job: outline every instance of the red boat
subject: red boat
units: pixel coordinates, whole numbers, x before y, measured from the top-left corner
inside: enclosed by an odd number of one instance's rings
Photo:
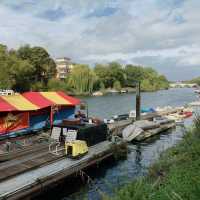
[[[194,114],[190,111],[185,111],[187,112],[183,112],[184,118],[188,118],[192,116]]]

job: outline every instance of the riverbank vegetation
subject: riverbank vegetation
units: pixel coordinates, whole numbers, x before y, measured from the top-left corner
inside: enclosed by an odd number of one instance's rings
[[[169,84],[165,76],[158,74],[153,68],[130,65],[123,66],[119,63],[113,62],[106,64],[96,64],[93,68],[88,65],[78,64],[74,65],[72,72],[68,74],[65,80],[60,80],[56,79],[56,64],[45,49],[41,47],[31,47],[28,45],[23,46],[16,50],[13,49],[9,50],[5,45],[0,45],[0,89],[12,89],[19,92],[32,90],[36,91],[57,90],[63,90],[75,95],[80,95],[84,94],[88,95],[93,93],[95,91],[100,91],[104,93],[109,90],[120,91],[125,88],[134,88],[135,81],[140,81],[142,91],[154,91],[168,88]]]
[[[199,200],[200,194],[200,119],[198,116],[194,121],[194,125],[193,129],[186,134],[181,142],[176,146],[171,148],[161,155],[160,159],[152,166],[150,167],[148,175],[144,177],[125,186],[116,193],[115,197],[112,198],[112,200],[162,200]]]
[[[197,84],[200,86],[200,77],[197,77],[189,81],[186,81],[186,83],[191,83],[194,84],[192,83]]]

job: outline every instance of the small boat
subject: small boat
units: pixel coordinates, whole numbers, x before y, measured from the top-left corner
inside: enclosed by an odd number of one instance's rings
[[[185,111],[184,113],[183,111],[184,118],[188,118],[192,116],[193,114],[193,112],[189,111]]]
[[[103,96],[103,93],[101,91],[97,91],[93,93],[92,92],[92,96]]]
[[[157,111],[153,108],[142,108],[141,111],[143,113],[152,113]]]
[[[121,90],[120,93],[127,93],[129,91],[125,90]]]
[[[189,106],[200,106],[200,101],[197,101],[189,103]]]
[[[200,89],[196,89],[195,91],[194,89],[194,93],[200,94]]]

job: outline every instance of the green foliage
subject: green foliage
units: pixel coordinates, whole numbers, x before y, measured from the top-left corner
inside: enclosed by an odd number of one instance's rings
[[[68,80],[68,85],[73,89],[75,93],[80,94],[87,93],[92,93],[94,86],[94,84],[96,80],[96,76],[94,72],[90,69],[88,65],[76,65],[70,74]]]
[[[13,50],[8,51],[7,47],[3,45],[0,45],[0,88],[5,89],[12,89],[21,92],[31,90],[29,89],[35,90],[39,90],[46,89],[48,80],[55,75],[56,69],[54,61],[50,57],[46,50],[40,47],[31,47],[27,45],[20,48],[17,51]]]
[[[112,87],[118,91],[122,90],[121,89],[121,86],[120,81],[115,81],[113,85],[114,86]]]
[[[168,88],[168,82],[164,76],[160,75],[154,70],[151,68],[145,68],[131,65],[127,65],[124,69],[122,65],[116,62],[112,62],[107,64],[98,64],[92,69],[87,65],[77,65],[64,82],[55,79],[56,69],[56,64],[45,49],[41,47],[31,47],[27,45],[21,47],[17,50],[8,50],[6,46],[0,44],[0,88],[5,89],[13,89],[20,92],[31,90],[39,91],[42,90],[64,90],[71,91],[75,94],[91,94],[95,90],[99,90],[104,91],[108,88],[114,88],[120,91],[122,87],[131,86],[133,87],[133,82],[136,80],[141,81],[141,86],[143,91],[155,91],[155,90]]]
[[[142,91],[155,91],[161,89],[166,89],[169,87],[169,83],[164,75],[159,75],[154,69],[150,68],[146,68],[138,66],[128,65],[126,65],[125,70],[125,71],[127,78],[127,85],[133,85],[134,81],[136,80],[141,82],[141,87]]]
[[[31,64],[30,64],[26,61],[19,59],[14,51],[8,52],[7,48],[4,46],[0,46],[0,87],[4,89],[13,89],[19,91],[24,91],[29,89],[30,87],[31,82],[30,81],[30,76],[31,76],[33,72],[33,68]]]
[[[36,82],[31,85],[31,90],[36,91],[42,91],[46,90],[46,89],[42,82]]]
[[[200,77],[196,77],[198,78],[195,78],[189,81],[186,81],[186,83],[191,83],[198,84],[200,87]]]
[[[160,159],[152,166],[150,167],[148,176],[137,180],[129,184],[122,188],[117,192],[115,197],[110,199],[117,200],[130,200],[134,199],[149,200],[185,200],[189,199],[194,200],[198,200],[200,196],[200,139],[199,135],[200,131],[200,119],[198,116],[194,122],[194,128],[184,136],[184,139],[176,146],[171,148],[161,155]]]
[[[95,74],[96,74],[100,81],[101,82],[104,84],[105,88],[113,87],[113,85],[115,81],[119,81],[121,86],[125,86],[126,76],[122,67],[119,63],[115,62],[111,62],[111,63],[103,65],[101,64],[96,64],[95,68],[94,69]]]
[[[18,51],[17,52],[18,57],[24,60],[27,60],[34,68],[34,77],[35,81],[41,81],[46,85],[48,81],[51,77],[55,76],[56,70],[56,65],[55,63],[48,53],[44,48],[40,47],[32,47],[25,45],[27,46],[20,47]]]
[[[103,91],[105,90],[105,86],[103,82],[100,82],[100,90]]]
[[[48,86],[48,90],[53,91],[58,91],[60,90],[65,91],[69,91],[70,89],[66,81],[63,81],[53,78],[49,80],[48,83],[47,88]]]

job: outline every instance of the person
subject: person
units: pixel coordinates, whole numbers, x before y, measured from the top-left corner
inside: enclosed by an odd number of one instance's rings
[[[86,119],[86,115],[79,110],[78,110],[76,114],[75,113],[75,118]]]

